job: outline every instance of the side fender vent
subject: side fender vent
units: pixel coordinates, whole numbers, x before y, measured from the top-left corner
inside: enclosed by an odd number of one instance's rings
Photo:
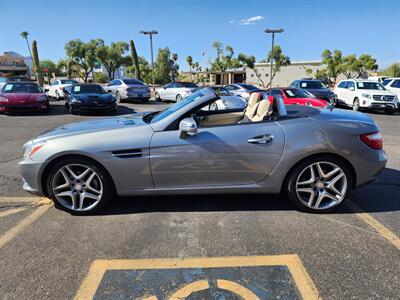
[[[116,150],[112,151],[112,155],[116,157],[123,158],[140,157],[142,156],[142,149],[125,149],[123,150]]]

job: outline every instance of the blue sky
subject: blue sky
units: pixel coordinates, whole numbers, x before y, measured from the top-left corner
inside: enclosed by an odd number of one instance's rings
[[[0,0],[1,21],[0,28],[0,52],[13,51],[26,55],[27,51],[25,42],[18,34],[24,30],[30,32],[30,39],[37,39],[40,58],[57,60],[65,56],[64,45],[68,40],[79,38],[86,41],[92,38],[101,38],[107,42],[135,40],[138,54],[150,58],[148,38],[139,34],[140,30],[154,29],[160,31],[154,40],[155,49],[168,46],[172,52],[178,53],[181,70],[187,70],[186,57],[190,55],[204,66],[210,57],[215,57],[215,52],[211,45],[213,41],[218,40],[225,45],[232,45],[236,53],[254,54],[258,60],[264,59],[271,43],[271,37],[263,32],[265,28],[285,28],[285,33],[277,35],[277,42],[292,61],[320,59],[321,53],[325,48],[342,50],[344,55],[368,53],[376,57],[381,68],[400,60],[400,1],[396,0],[290,0],[271,1],[267,0],[232,0],[228,1],[208,0],[138,0]]]

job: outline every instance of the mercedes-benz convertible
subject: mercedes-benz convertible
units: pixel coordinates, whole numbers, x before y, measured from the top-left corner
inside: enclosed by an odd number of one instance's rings
[[[220,98],[211,88],[203,88],[162,111],[146,113],[141,113],[65,125],[46,131],[24,145],[24,155],[20,165],[26,191],[51,198],[57,207],[75,214],[89,214],[101,209],[116,196],[179,194],[241,193],[246,194],[253,193],[286,195],[301,210],[312,212],[327,212],[343,204],[353,188],[366,184],[374,180],[385,166],[387,158],[382,148],[382,139],[377,126],[369,116],[362,113],[330,108],[321,109],[308,106],[285,105],[281,96],[276,96],[273,101],[255,96],[249,99],[248,106],[244,109],[210,110],[205,108]]]

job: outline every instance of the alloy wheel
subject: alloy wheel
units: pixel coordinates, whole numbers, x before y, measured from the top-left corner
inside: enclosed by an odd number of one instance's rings
[[[348,187],[346,174],[340,167],[333,163],[329,162],[315,162],[305,168],[299,175],[296,181],[296,193],[300,201],[306,206],[312,209],[319,210],[323,210],[328,209],[337,205],[344,200]]]
[[[353,103],[353,110],[355,111],[359,111],[360,107],[359,104],[359,100],[357,99],[355,99]]]
[[[176,98],[176,102],[178,102],[182,100],[182,97],[179,93]]]
[[[82,164],[68,164],[58,170],[55,174],[52,181],[52,188],[54,195],[60,204],[70,210],[79,212],[92,210],[100,201],[103,195],[103,184],[100,175],[91,168]]]

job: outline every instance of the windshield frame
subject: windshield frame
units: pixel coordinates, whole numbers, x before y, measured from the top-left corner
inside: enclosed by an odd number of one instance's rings
[[[101,94],[99,95],[107,94],[103,87],[97,84],[88,84],[90,85],[83,84],[80,84],[76,85],[72,85],[70,89],[69,88],[71,95],[77,95],[94,94]],[[74,91],[75,87],[78,87],[76,86],[83,87],[92,87],[101,88],[99,89],[103,92],[100,93],[96,91],[86,91],[84,92],[80,91],[78,92]]]
[[[360,82],[356,82],[357,89],[362,90],[372,90],[383,91],[387,91],[387,89],[382,84],[378,82],[368,81],[358,81]],[[378,88],[369,88],[373,85],[374,85]],[[362,85],[360,88],[360,84],[362,84]],[[366,85],[367,87],[363,86]],[[382,88],[379,88],[380,87]]]
[[[9,82],[5,84],[1,90],[1,93],[4,94],[18,94],[22,93],[37,94],[43,94],[43,91],[37,83],[33,82]],[[19,91],[7,90],[6,87],[10,85],[13,86],[33,86],[38,89],[36,90],[38,91],[31,92],[33,91]]]

